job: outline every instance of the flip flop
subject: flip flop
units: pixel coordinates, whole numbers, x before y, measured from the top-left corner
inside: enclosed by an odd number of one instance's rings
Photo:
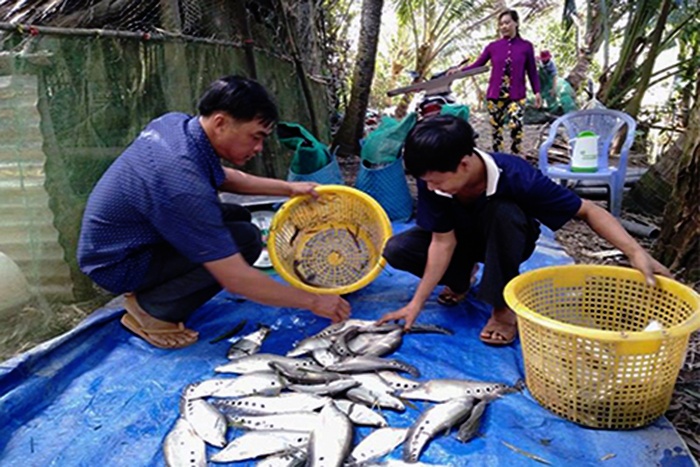
[[[451,290],[448,286],[445,286],[439,294],[437,298],[438,303],[444,306],[451,307],[455,306],[465,300],[468,290],[463,293],[456,293]]]
[[[496,321],[490,318],[484,327],[482,333],[487,332],[491,332],[491,337],[485,337],[480,334],[479,338],[483,342],[489,345],[498,346],[505,346],[510,344],[515,341],[518,333],[517,330],[517,324],[504,323]],[[495,338],[494,334],[500,335],[504,339]]]
[[[162,349],[174,349],[186,347],[195,343],[198,339],[194,339],[192,342],[176,345],[163,345],[153,340],[152,336],[163,336],[181,334],[185,330],[183,322],[178,323],[178,327],[171,329],[151,329],[142,327],[134,317],[127,313],[125,313],[121,319],[121,324],[127,329],[152,345]]]

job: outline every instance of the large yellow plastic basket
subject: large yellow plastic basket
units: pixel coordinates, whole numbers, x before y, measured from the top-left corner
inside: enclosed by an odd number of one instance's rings
[[[673,280],[657,277],[657,287],[646,286],[642,273],[632,269],[609,266],[573,265],[548,267],[527,272],[509,282],[504,291],[506,303],[516,312],[524,359],[527,385],[534,398],[546,408],[567,419],[589,427],[611,429],[631,429],[649,424],[667,410],[678,373],[683,363],[690,334],[700,327],[700,296],[691,289]]]
[[[285,203],[275,215],[271,224],[268,246],[271,261],[276,271],[288,282],[295,287],[315,293],[328,294],[343,294],[355,291],[369,284],[381,271],[385,263],[381,253],[392,232],[389,218],[379,203],[367,194],[353,188],[339,185],[325,185],[315,189],[320,195],[317,200],[309,196],[294,197]]]

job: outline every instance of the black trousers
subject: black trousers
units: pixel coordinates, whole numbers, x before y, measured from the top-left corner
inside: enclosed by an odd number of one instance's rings
[[[492,199],[474,211],[476,222],[474,228],[467,231],[456,230],[457,245],[447,269],[439,283],[450,287],[454,292],[461,293],[468,289],[470,282],[470,273],[475,263],[480,262],[484,264],[483,274],[478,293],[477,298],[497,308],[504,306],[503,289],[510,280],[518,275],[520,264],[529,258],[534,250],[536,241],[540,233],[539,224],[534,218],[528,217],[518,205],[510,201]],[[415,227],[391,238],[386,244],[383,255],[389,264],[395,268],[422,277],[425,269],[432,233],[419,227]]]
[[[154,317],[165,321],[174,322],[185,321],[198,308],[219,292],[223,288],[202,264],[193,263],[168,244],[157,246],[144,281],[135,291],[138,303],[145,311]],[[251,222],[251,213],[242,206],[230,204],[222,204],[222,208],[224,221],[245,260],[251,265],[256,261],[262,250],[262,242],[260,230]]]

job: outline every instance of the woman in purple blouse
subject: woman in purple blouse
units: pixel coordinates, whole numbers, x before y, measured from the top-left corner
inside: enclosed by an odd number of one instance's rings
[[[527,72],[535,97],[535,105],[538,109],[541,105],[540,85],[532,43],[523,39],[519,33],[519,16],[515,10],[507,10],[499,15],[499,28],[502,38],[488,44],[478,59],[468,66],[464,66],[465,61],[452,68],[451,72],[484,66],[490,60],[492,65],[487,94],[487,106],[493,133],[492,148],[494,152],[504,152],[504,129],[507,118],[511,136],[511,154],[520,154],[523,136],[522,124],[526,93],[525,75]]]

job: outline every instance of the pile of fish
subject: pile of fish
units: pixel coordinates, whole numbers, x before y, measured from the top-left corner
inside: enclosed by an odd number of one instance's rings
[[[383,358],[401,346],[405,331],[397,324],[376,325],[374,321],[352,319],[328,327],[317,334],[300,341],[286,356],[258,352],[271,329],[264,326],[234,342],[228,352],[229,362],[216,368],[216,373],[240,375],[236,377],[215,378],[188,385],[183,392],[179,418],[164,440],[164,455],[168,466],[207,466],[205,443],[221,449],[210,457],[211,462],[224,463],[258,459],[258,466],[276,467],[303,466],[320,467],[390,465],[425,465],[418,462],[421,453],[432,438],[449,433],[452,428],[458,426],[456,438],[465,443],[477,434],[481,417],[488,403],[501,395],[521,389],[518,384],[512,387],[502,383],[449,379],[419,381],[405,377],[402,372],[418,379],[419,371],[407,362]],[[407,428],[389,427],[385,417],[375,409],[404,411],[412,399],[437,403],[421,413],[413,425]],[[377,427],[353,447],[355,425]],[[403,461],[376,462],[403,443]],[[439,326],[415,324],[410,332],[452,333]],[[227,442],[228,427],[243,429],[243,434]]]

